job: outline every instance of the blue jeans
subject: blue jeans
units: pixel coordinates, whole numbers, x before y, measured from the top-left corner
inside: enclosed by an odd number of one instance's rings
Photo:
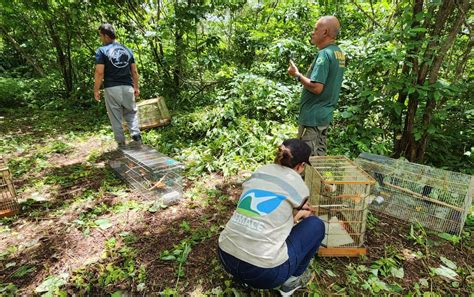
[[[268,289],[277,287],[286,281],[291,276],[298,276],[302,274],[308,266],[310,261],[316,253],[325,235],[325,227],[323,222],[318,218],[314,216],[310,216],[294,226],[286,241],[288,252],[288,260],[281,265],[271,268],[262,268],[238,259],[223,251],[219,247],[218,251],[220,260],[227,272],[231,274],[239,281],[247,284],[255,288],[264,289]]]

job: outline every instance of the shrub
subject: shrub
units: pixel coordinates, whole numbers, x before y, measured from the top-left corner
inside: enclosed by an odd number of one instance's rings
[[[16,107],[20,105],[32,107],[45,107],[56,103],[61,105],[62,98],[58,83],[54,77],[40,78],[34,78],[30,79],[24,78],[12,78],[0,77],[0,106],[5,107]]]

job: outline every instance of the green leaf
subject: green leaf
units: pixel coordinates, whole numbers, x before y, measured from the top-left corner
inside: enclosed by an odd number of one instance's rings
[[[455,263],[448,259],[442,256],[440,258],[443,263],[449,268],[455,270],[457,269],[457,265]]]
[[[8,268],[16,266],[16,262],[10,262],[6,264],[5,267],[6,268]]]
[[[336,274],[332,271],[328,269],[324,270],[326,271],[327,275],[332,277],[336,277]]]
[[[50,276],[45,279],[37,288],[36,286],[35,292],[38,293],[51,292],[64,285],[68,282],[66,281],[69,276],[67,273],[63,273],[57,276]]]
[[[110,219],[97,219],[99,220],[95,220],[94,222],[100,229],[105,230],[113,226],[113,224],[108,220]]]
[[[186,231],[190,231],[191,228],[190,227],[189,223],[187,221],[183,221],[180,225],[181,228]]]
[[[421,139],[422,135],[421,131],[418,131],[414,133],[415,140],[418,141]]]
[[[455,244],[459,243],[461,241],[461,237],[447,233],[439,233],[438,235],[439,237],[449,241]]]
[[[439,276],[446,278],[450,280],[457,280],[458,276],[458,275],[456,272],[449,268],[442,265],[441,264],[439,268],[430,268],[432,272]]]
[[[176,257],[172,255],[168,255],[160,257],[161,260],[169,261],[176,260]]]
[[[427,29],[422,27],[417,27],[419,28],[411,28],[410,31],[413,32],[417,33],[420,32],[427,32]]]
[[[398,268],[392,267],[391,268],[391,274],[395,277],[402,279],[404,278],[404,272],[403,267]]]
[[[435,134],[435,133],[437,130],[435,126],[434,125],[430,125],[428,129],[427,130],[428,134],[432,135]]]
[[[420,285],[424,287],[428,287],[429,285],[428,280],[424,278],[420,278],[419,281]]]
[[[123,294],[121,290],[117,291],[116,291],[110,295],[112,296],[110,297],[119,297],[123,296]]]
[[[349,118],[353,116],[353,114],[351,112],[345,111],[341,113],[341,117],[344,118]]]
[[[397,104],[394,105],[394,110],[395,112],[398,116],[401,115],[402,111],[402,105],[397,103]]]
[[[144,291],[146,288],[146,287],[145,283],[139,283],[137,286],[137,291],[140,292]]]
[[[26,266],[22,266],[13,273],[12,276],[14,278],[21,278],[26,275],[28,274],[36,271],[36,267],[34,266],[24,265]]]

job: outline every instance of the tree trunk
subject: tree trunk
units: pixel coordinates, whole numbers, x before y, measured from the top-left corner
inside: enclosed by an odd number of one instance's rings
[[[418,104],[419,103],[409,99],[408,109],[405,121],[403,132],[401,128],[394,131],[394,150],[393,157],[398,158],[404,154],[404,153],[413,141],[410,138],[410,134],[412,138],[412,133],[414,125],[414,118]],[[402,78],[407,77],[412,77],[414,86],[416,83],[414,76],[418,67],[418,62],[416,58],[417,49],[414,47],[408,49],[401,74]],[[400,123],[401,127],[403,108],[405,101],[408,96],[408,93],[406,89],[401,89],[398,98],[398,103],[401,107],[402,111],[399,115],[394,112],[394,123]],[[423,10],[423,0],[416,0],[416,1],[413,7],[412,27],[415,28],[420,26],[420,22],[415,16]],[[409,42],[413,42],[416,40],[420,40],[425,33],[421,32],[409,40]]]
[[[179,97],[180,91],[181,81],[183,65],[183,52],[184,48],[183,39],[184,34],[183,30],[182,25],[185,20],[183,19],[182,12],[183,8],[179,6],[179,1],[175,1],[175,12],[176,18],[175,35],[174,33],[175,41],[175,61],[173,73],[173,77],[175,93]],[[189,0],[188,1],[188,7],[190,4]]]
[[[429,68],[432,63],[433,56],[437,49],[439,45],[440,39],[440,34],[445,26],[447,20],[454,10],[455,4],[453,0],[443,1],[443,5],[439,8],[435,23],[433,28],[431,28],[430,40],[428,44],[427,48],[423,56],[423,60],[422,65],[418,74],[418,80],[417,78],[418,85],[423,85],[424,83],[430,68]]]
[[[11,44],[15,47],[16,51],[29,63],[40,76],[44,77],[45,75],[44,71],[40,65],[34,62],[33,58],[30,57],[21,47],[18,43],[13,37],[9,35],[7,30],[4,26],[0,26],[1,31],[3,36],[8,40],[9,40]]]
[[[455,21],[447,38],[442,45],[435,58],[432,65],[429,76],[429,84],[432,85],[437,82],[441,65],[448,51],[452,46],[464,20],[463,16],[463,11],[467,11],[469,4],[469,0],[465,0],[460,4],[460,8]],[[433,115],[433,111],[436,106],[436,97],[433,95],[428,98],[423,115],[422,125],[423,133],[417,147],[416,157],[415,162],[422,162],[424,158],[429,137],[428,129],[430,125]]]
[[[464,71],[471,54],[473,46],[474,46],[474,36],[471,36],[468,45],[465,50],[464,53],[461,58],[458,62],[455,71],[454,75],[454,79],[456,80],[460,79]]]
[[[65,87],[66,95],[68,98],[71,93],[73,88],[72,83],[72,77],[70,71],[67,66],[67,61],[68,59],[64,53],[59,35],[56,30],[51,20],[47,20],[46,23],[50,36],[52,40],[53,46],[56,50],[58,62],[62,73]]]
[[[175,64],[173,72],[173,78],[176,95],[177,93],[179,96],[180,90],[180,79],[181,75],[182,55],[183,39],[183,35],[180,29],[177,28],[177,29],[175,33]]]
[[[407,56],[415,57],[420,56],[422,51],[424,51],[422,59],[419,63],[417,57],[412,61],[412,65],[407,64],[408,58],[405,62],[402,74],[412,73],[416,78],[415,86],[423,87],[427,79],[431,87],[438,81],[439,72],[447,52],[453,45],[456,37],[463,23],[463,12],[469,8],[468,0],[465,0],[458,4],[453,0],[443,1],[437,12],[433,24],[429,18],[421,25],[414,20],[411,28],[424,27],[429,34],[429,40],[425,49],[418,48],[412,52],[408,51]],[[423,115],[419,122],[416,120],[418,105],[425,100],[424,96],[418,92],[412,92],[409,96],[408,108],[405,119],[403,135],[399,141],[395,141],[394,152],[394,157],[404,156],[409,160],[415,162],[422,162],[425,154],[429,136],[428,130],[430,126],[436,104],[436,100],[432,88],[430,88],[423,111]],[[413,17],[415,18],[418,13],[422,11],[423,3],[421,0],[416,0],[413,9]],[[449,31],[448,37],[442,40],[450,19],[451,18],[455,20]],[[402,90],[399,94],[399,104],[403,104],[406,97],[406,91]],[[452,17],[455,11],[456,5],[458,5],[459,11],[454,18]],[[418,137],[415,137],[415,129],[419,130],[416,133]],[[395,131],[395,139],[399,135]],[[432,10],[428,15],[428,17],[433,14]],[[423,40],[418,35],[417,40]]]

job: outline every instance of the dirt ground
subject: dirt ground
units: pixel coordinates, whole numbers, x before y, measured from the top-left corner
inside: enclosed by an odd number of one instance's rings
[[[14,181],[21,207],[20,214],[12,219],[3,219],[0,226],[0,284],[12,284],[18,288],[18,294],[33,295],[37,287],[49,276],[65,273],[72,277],[62,288],[70,294],[85,293],[78,286],[78,271],[86,271],[85,275],[92,275],[89,295],[105,295],[118,290],[136,295],[151,295],[173,288],[181,295],[198,296],[202,294],[213,295],[226,288],[234,288],[233,294],[274,296],[276,291],[254,291],[240,287],[223,271],[217,259],[216,251],[218,234],[232,214],[240,194],[242,176],[228,178],[215,174],[185,181],[185,198],[178,204],[152,212],[142,205],[150,203],[148,197],[128,187],[113,175],[107,164],[114,148],[111,139],[92,136],[74,142],[66,153],[49,153],[43,158],[48,162],[48,166],[41,168],[36,167],[16,177]],[[311,283],[317,292],[326,294],[361,295],[363,291],[355,291],[362,283],[352,284],[348,272],[348,266],[364,266],[368,268],[382,258],[397,258],[404,271],[404,278],[386,277],[386,282],[396,282],[404,293],[409,292],[420,279],[429,279],[439,293],[467,295],[472,285],[473,247],[465,241],[455,245],[429,232],[425,246],[409,238],[410,224],[380,213],[372,212],[378,220],[375,227],[367,229],[365,246],[369,249],[367,256],[356,258],[317,258],[311,269],[314,273]],[[133,260],[146,270],[145,291],[136,291],[137,281],[136,277],[100,286],[93,278],[104,273],[109,264],[123,264],[124,260],[116,255],[107,257],[103,254],[110,238],[117,239],[116,247],[133,247]],[[446,281],[435,277],[430,272],[430,267],[439,267],[439,256],[447,257],[472,275],[460,279],[457,287]],[[175,250],[183,242],[193,246],[183,263],[162,259],[163,252]],[[11,159],[39,160],[34,151],[49,144],[45,141],[25,150],[20,150],[10,155]],[[85,228],[88,221],[106,220],[108,225],[102,229],[94,225]],[[316,291],[309,289],[299,291],[298,295]],[[416,257],[417,252],[423,253],[426,257]],[[28,131],[28,126],[22,123],[23,131]],[[134,238],[128,244],[124,238]],[[353,287],[344,292],[343,287]],[[182,275],[176,272],[182,268]]]

